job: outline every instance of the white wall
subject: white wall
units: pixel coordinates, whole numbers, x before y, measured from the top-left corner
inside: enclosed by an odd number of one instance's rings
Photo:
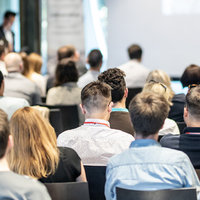
[[[188,12],[181,12],[181,7],[185,0],[174,0],[173,11],[170,15],[165,15],[164,10],[162,7],[167,0],[111,0],[107,0],[106,2],[108,9],[108,68],[119,66],[128,60],[127,49],[128,46],[134,43],[140,44],[144,51],[142,63],[151,70],[156,69],[162,69],[172,76],[180,76],[186,67],[191,64],[195,64],[200,65],[200,17],[199,12],[192,12],[192,9]],[[200,0],[190,0],[191,3],[199,1]],[[180,6],[176,14],[176,6]]]

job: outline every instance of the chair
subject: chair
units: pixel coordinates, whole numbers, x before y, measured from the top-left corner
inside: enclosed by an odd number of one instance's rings
[[[197,175],[200,181],[200,169],[195,169]]]
[[[106,166],[84,166],[88,183],[89,188],[90,200],[105,200],[104,189],[106,178],[105,176],[106,172]]]
[[[126,108],[128,108],[130,102],[134,96],[135,96],[142,91],[142,88],[128,88],[128,97],[126,99]]]
[[[45,185],[52,199],[53,200],[89,200],[88,182],[71,182],[69,183],[45,183]]]
[[[196,188],[185,188],[160,190],[150,191],[142,191],[130,190],[119,188],[117,186],[116,190],[117,200],[197,200],[197,197]]]
[[[181,134],[183,134],[183,131],[186,126],[185,122],[176,122],[178,126],[180,133]]]
[[[62,118],[60,109],[50,109],[50,114],[49,119],[50,123],[53,127],[56,133],[57,137],[58,137],[59,134],[63,131]]]
[[[71,129],[76,128],[79,126],[79,122],[78,109],[77,105],[47,105],[42,103],[38,105],[43,106],[50,108],[48,109],[60,109],[61,113],[62,125],[62,131],[60,132],[64,132],[63,131]]]

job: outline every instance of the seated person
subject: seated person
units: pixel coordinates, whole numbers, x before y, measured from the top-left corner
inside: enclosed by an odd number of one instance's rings
[[[7,97],[3,96],[4,90],[4,78],[2,73],[0,70],[0,109],[1,109],[8,115],[8,119],[9,121],[15,111],[20,108],[22,108],[26,106],[29,106],[29,104],[26,100],[21,98]]]
[[[146,83],[149,83],[149,81],[154,80],[158,82],[162,83],[167,86],[167,87],[169,91],[169,99],[172,103],[172,105],[170,107],[169,116],[167,117],[177,122],[183,122],[183,112],[185,101],[185,95],[184,93],[176,94],[173,91],[171,86],[171,82],[170,78],[164,71],[160,70],[155,70],[150,72],[146,80]]]
[[[128,94],[128,90],[126,87],[126,85],[124,77],[126,76],[124,72],[121,70],[117,68],[112,68],[105,71],[98,76],[98,80],[106,83],[112,87],[111,93],[112,95],[112,99],[113,105],[112,110],[109,121],[110,123],[110,127],[114,129],[118,129],[131,134],[134,135],[134,130],[131,121],[129,112],[125,105],[127,96]]]
[[[34,199],[41,200],[49,200],[51,199],[44,185],[33,179],[26,176],[19,175],[11,171],[8,164],[7,159],[8,154],[11,148],[13,148],[13,140],[11,134],[10,136],[9,124],[6,113],[2,110],[0,108],[0,181],[0,199],[23,199],[36,200]]]
[[[168,87],[163,84],[159,82],[153,81],[153,80],[149,82],[151,83],[146,84],[143,89],[143,92],[152,91],[164,96],[170,106],[171,105],[173,104],[170,101],[170,93]],[[180,134],[179,128],[178,127],[175,121],[168,118],[166,118],[164,122],[163,126],[159,131],[158,135],[161,136],[171,133],[172,134]]]
[[[7,71],[8,69],[8,74],[5,78],[5,87],[4,94],[5,96],[22,98],[27,100],[31,106],[41,102],[40,92],[39,89],[36,84],[21,74],[23,70],[23,63],[20,55],[16,53],[10,53],[5,56],[4,61],[6,65]]]
[[[169,109],[169,104],[163,96],[159,94],[151,92],[142,92],[134,97],[130,104],[129,109],[135,132],[135,141],[132,142],[129,149],[119,154],[114,156],[109,160],[106,171],[106,177],[105,192],[106,200],[116,200],[116,187],[135,190],[156,190],[177,188],[190,187],[199,187],[200,183],[195,171],[187,155],[180,151],[170,149],[161,147],[157,141],[159,129],[163,126],[164,121],[168,115]]]
[[[100,72],[101,67],[103,62],[103,56],[99,49],[93,49],[89,54],[87,59],[87,63],[89,63],[90,67],[90,68],[84,75],[80,77],[77,84],[81,88],[85,87],[87,84],[93,81],[96,81]]]
[[[0,39],[0,70],[3,74],[4,76],[8,75],[8,70],[7,72],[6,66],[4,60],[5,55],[7,54],[9,50],[8,49],[8,41],[3,38],[4,39]]]
[[[33,108],[29,107],[25,107],[18,110],[14,113],[11,119],[10,124],[11,134],[13,137],[15,144],[11,150],[8,159],[11,170],[19,174],[23,175],[27,175],[33,178],[38,179],[43,182],[65,182],[82,181],[86,181],[85,171],[81,161],[79,157],[76,152],[72,149],[68,148],[57,148],[56,137],[55,131],[51,125],[40,115],[38,111]]]
[[[62,59],[58,64],[56,70],[56,78],[55,87],[51,88],[48,92],[47,95],[46,104],[51,105],[78,105],[79,119],[79,123],[81,126],[84,122],[84,116],[81,111],[79,105],[81,102],[81,90],[82,89],[77,86],[78,76],[78,72],[74,61],[70,59]]]
[[[85,116],[85,124],[75,129],[68,130],[64,132],[59,135],[57,140],[58,146],[69,147],[74,149],[78,154],[82,160],[84,165],[101,166],[106,166],[109,158],[114,155],[123,151],[124,150],[129,148],[130,144],[134,139],[134,137],[127,133],[120,131],[121,130],[110,129],[109,118],[113,103],[111,100],[111,87],[105,83],[100,81],[96,81],[90,83],[83,88],[81,92],[81,107],[82,111]]]
[[[141,64],[142,58],[142,50],[140,46],[135,44],[133,44],[128,48],[128,52],[130,60],[126,63],[118,67],[120,69],[124,71],[126,75],[125,79],[127,88],[135,88],[142,87],[145,85],[145,81],[149,73],[149,70]]]
[[[191,89],[186,96],[186,106],[184,109],[184,120],[187,126],[184,130],[184,134],[179,135],[175,136],[170,134],[165,136],[161,139],[160,144],[164,147],[180,150],[187,154],[189,157],[194,167],[195,168],[200,169],[200,145],[199,147],[200,139],[200,86],[198,86]]]

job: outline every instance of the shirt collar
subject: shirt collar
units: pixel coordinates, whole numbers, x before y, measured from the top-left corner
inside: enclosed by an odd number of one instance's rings
[[[158,142],[152,139],[139,139],[141,140],[136,140],[131,143],[130,148],[138,147],[142,147],[155,146],[161,146]]]
[[[110,123],[108,121],[101,119],[89,119],[91,118],[85,120],[86,123],[84,123],[84,126],[99,126],[106,127],[110,127]]]
[[[190,134],[195,133],[200,133],[200,127],[188,127],[184,128],[184,132],[183,130],[184,134],[188,134],[192,133]]]
[[[112,112],[122,111],[123,112],[129,112],[128,109],[124,108],[112,108]]]
[[[76,82],[69,82],[62,84],[62,86],[74,87],[78,87]]]

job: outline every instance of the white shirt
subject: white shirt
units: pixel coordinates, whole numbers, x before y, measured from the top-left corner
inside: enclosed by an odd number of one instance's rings
[[[2,72],[3,76],[7,76],[8,74],[8,72],[6,68],[5,62],[0,60],[0,71]]]
[[[6,39],[9,43],[9,44],[13,44],[13,35],[11,31],[12,30],[4,30],[5,37]]]
[[[57,141],[57,146],[69,147],[73,149],[77,152],[81,159],[84,165],[106,166],[109,158],[116,154],[120,153],[125,150],[128,149],[131,143],[135,139],[130,134],[114,129],[110,129],[110,125],[108,121],[103,120],[99,119],[86,119],[85,124],[75,129],[68,130],[59,135]]]
[[[124,71],[126,75],[125,79],[126,83],[126,87],[129,88],[143,87],[145,85],[146,79],[149,73],[149,70],[141,64],[136,60],[131,60],[126,63],[118,67],[120,69]]]
[[[23,108],[24,107],[29,106],[29,104],[27,100],[21,98],[7,97],[0,97],[0,109],[1,109],[8,115],[8,119],[9,121],[15,111],[19,109],[19,108]]]
[[[77,83],[78,87],[82,88],[84,87],[89,83],[95,81],[97,81],[98,77],[100,74],[100,72],[98,71],[88,70],[84,75],[80,77]]]
[[[173,135],[180,134],[179,128],[178,127],[175,121],[171,119],[167,118],[166,118],[162,129],[160,129],[158,135],[162,135],[161,136],[171,133],[169,134],[175,134]]]

